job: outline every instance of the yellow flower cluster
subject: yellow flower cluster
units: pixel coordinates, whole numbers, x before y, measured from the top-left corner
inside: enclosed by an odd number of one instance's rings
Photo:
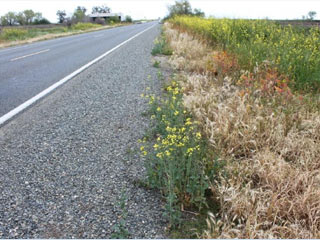
[[[178,128],[176,127],[171,128],[170,126],[166,126],[167,135],[164,137],[158,137],[157,142],[153,147],[157,157],[159,158],[168,157],[172,155],[177,156],[177,154],[181,154],[187,156],[191,156],[194,151],[200,151],[200,145],[195,145],[190,136],[196,136],[196,140],[201,140],[201,134],[197,133],[193,134],[192,132],[193,126],[192,128],[187,125]]]
[[[144,146],[141,146],[140,149],[143,155],[145,156],[149,153],[146,151]]]
[[[154,127],[151,133],[150,139],[156,139],[150,144],[144,144],[140,149],[142,156],[146,156],[146,169],[150,186],[158,188],[166,195],[168,209],[173,209],[174,206],[180,202],[185,206],[202,206],[205,200],[204,196],[205,191],[208,187],[208,177],[205,170],[207,158],[206,144],[202,137],[201,133],[196,130],[199,124],[191,119],[188,112],[184,109],[183,100],[183,95],[178,83],[175,81],[171,81],[170,85],[165,87],[164,95],[161,99],[148,96],[143,96],[149,98],[151,118],[153,121]]]
[[[179,88],[177,87],[177,83],[174,81],[173,81],[170,86],[169,86],[165,89],[174,96],[178,95],[180,92]]]
[[[201,140],[201,132],[193,132],[196,124],[190,117],[186,118],[187,111],[183,109],[182,98],[182,94],[176,81],[172,81],[169,86],[165,88],[168,94],[168,98],[165,100],[161,99],[161,108],[158,104],[154,106],[155,112],[151,115],[151,119],[158,119],[160,126],[164,128],[164,133],[160,136],[158,136],[156,142],[153,146],[154,157],[161,159],[178,157],[178,155],[185,157],[189,157],[196,152],[201,150],[198,142]],[[148,98],[151,105],[156,104],[154,96],[143,96]],[[142,155],[146,155],[148,154],[143,146],[141,148]]]

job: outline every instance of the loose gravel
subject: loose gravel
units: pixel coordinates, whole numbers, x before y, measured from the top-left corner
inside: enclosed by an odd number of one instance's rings
[[[149,105],[140,96],[146,86],[152,87],[154,92],[160,91],[160,82],[147,80],[150,74],[152,79],[157,79],[157,69],[152,67],[151,52],[153,41],[159,33],[158,26],[146,32],[106,57],[85,71],[44,99],[30,108],[0,129],[0,238],[110,238],[114,228],[120,221],[123,210],[119,205],[121,194],[125,193],[127,214],[126,227],[132,238],[164,238],[167,223],[163,216],[164,210],[164,203],[157,192],[142,187],[139,183],[145,176],[143,161],[138,152],[138,139],[142,137],[150,124],[148,118],[143,116]]]

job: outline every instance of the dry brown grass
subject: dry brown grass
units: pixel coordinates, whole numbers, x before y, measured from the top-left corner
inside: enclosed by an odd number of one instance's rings
[[[211,215],[208,220],[208,229],[202,237],[211,238],[320,238],[320,115],[296,95],[282,96],[283,90],[269,92],[267,98],[262,89],[257,88],[247,92],[234,76],[240,76],[234,72],[222,72],[218,62],[214,60],[217,53],[200,41],[184,33],[180,33],[166,23],[165,31],[174,53],[170,60],[173,67],[181,71],[185,80],[181,82],[184,93],[184,104],[191,111],[202,126],[203,132],[208,139],[213,149],[220,154],[221,159],[227,160],[227,176],[221,175],[219,181],[212,183],[212,191],[220,202],[221,212],[216,216]],[[239,71],[237,68],[229,69]]]
[[[169,61],[175,69],[182,71],[195,72],[203,73],[207,72],[210,67],[210,63],[212,62],[212,58],[210,49],[203,43],[198,40],[193,38],[189,35],[185,33],[182,33],[178,35],[176,34],[176,30],[167,27],[166,32],[166,37],[168,38],[171,48],[174,49],[174,53]]]

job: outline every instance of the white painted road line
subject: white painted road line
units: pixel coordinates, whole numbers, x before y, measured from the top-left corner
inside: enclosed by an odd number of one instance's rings
[[[46,52],[50,51],[50,49],[45,49],[47,50],[43,50],[35,53],[30,54],[15,58],[10,60],[11,62],[14,61],[28,57],[35,55],[36,55]]]
[[[104,34],[100,34],[98,35],[94,35],[95,39],[96,38],[104,36]]]
[[[0,118],[0,126],[30,106],[34,103],[47,95],[53,91],[57,88],[88,68],[92,65],[111,53],[125,44],[130,41],[137,37],[143,33],[149,30],[159,24],[155,24],[138,33],[132,37],[126,40],[110,50],[101,55],[85,65],[75,71],[57,82],[49,87],[30,99],[20,105],[12,110],[1,117]]]

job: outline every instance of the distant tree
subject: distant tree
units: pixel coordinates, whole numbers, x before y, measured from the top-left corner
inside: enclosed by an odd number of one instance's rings
[[[42,15],[42,13],[38,12],[36,12],[33,20],[33,23],[37,21],[38,22],[43,19],[44,19]]]
[[[199,9],[195,8],[194,11],[193,15],[200,17],[205,17],[205,13],[202,11],[200,10],[202,9]]]
[[[190,4],[189,1],[185,0],[179,0],[175,2],[175,4],[168,7],[169,13],[169,17],[171,17],[175,15],[192,15],[192,9]]]
[[[317,14],[315,11],[309,11],[307,15],[303,15],[302,18],[304,20],[314,20],[314,19]]]
[[[132,22],[132,20],[131,16],[127,15],[125,18],[125,21],[128,22]]]
[[[24,10],[23,12],[19,12],[17,16],[17,20],[20,25],[28,25],[36,23],[43,19],[42,15],[43,14],[39,12],[35,12],[32,10]]]
[[[196,8],[193,10],[188,0],[179,0],[175,2],[175,4],[168,7],[169,14],[168,15],[165,19],[170,18],[176,15],[191,15],[200,17],[204,17],[205,15],[205,13],[199,9]]]
[[[1,17],[1,25],[5,26],[9,26],[16,25],[18,23],[17,20],[17,14],[14,12],[8,12],[8,13]]]
[[[100,6],[95,6],[92,8],[92,12],[93,14],[96,13],[109,13],[111,12],[111,8],[108,7],[104,5]]]
[[[0,25],[3,26],[8,26],[9,24],[7,20],[4,16],[1,16],[0,19]]]
[[[23,13],[24,12],[19,12],[16,16],[17,21],[19,24],[20,25],[26,25],[26,21],[25,16]]]
[[[66,19],[66,14],[65,10],[61,11],[63,10],[58,10],[56,14],[58,17],[58,21],[59,23],[63,23]]]
[[[44,18],[40,18],[42,19],[35,19],[33,23],[35,25],[41,25],[39,24],[43,25],[47,24],[51,24],[51,23],[48,19]]]
[[[29,9],[30,10],[24,10],[22,13],[24,17],[25,21],[25,24],[30,25],[28,24],[32,24],[33,21],[36,16],[36,14],[33,10]],[[42,17],[42,14],[41,15]]]
[[[16,16],[17,21],[19,24],[20,25],[26,25],[33,24],[35,20],[36,21],[40,21],[42,18],[42,13],[38,12],[34,12],[33,10],[24,10],[23,12],[19,12]]]
[[[87,10],[85,7],[78,6],[75,10],[73,16],[72,15],[72,20],[75,22],[80,22],[84,20],[86,15],[85,14]]]
[[[314,19],[317,14],[315,11],[309,11],[308,14],[308,19],[313,20],[314,20]]]

